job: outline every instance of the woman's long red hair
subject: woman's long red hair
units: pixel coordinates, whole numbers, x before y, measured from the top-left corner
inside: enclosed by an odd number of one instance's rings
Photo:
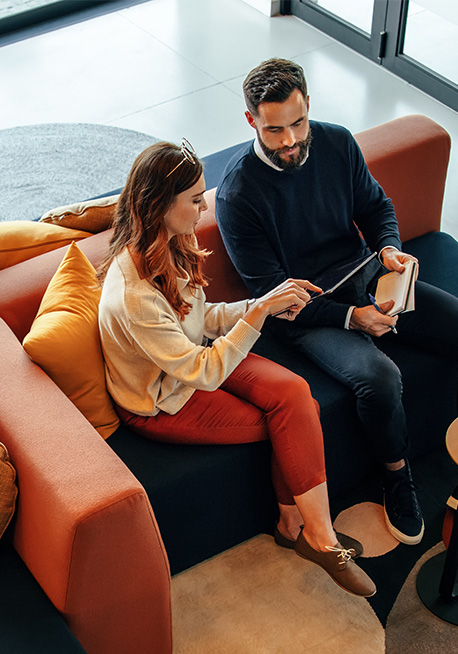
[[[119,199],[113,223],[114,231],[107,256],[98,269],[97,278],[102,284],[112,260],[128,246],[137,257],[142,274],[162,293],[182,320],[189,311],[192,306],[181,297],[177,284],[177,276],[189,275],[189,286],[192,291],[207,284],[202,271],[203,261],[209,253],[199,248],[194,235],[176,235],[169,240],[167,230],[164,224],[164,216],[172,206],[178,194],[192,187],[199,179],[202,173],[202,164],[196,157],[194,165],[186,160],[168,176],[175,166],[183,160],[181,149],[171,143],[159,142],[150,146],[139,155],[133,165]]]

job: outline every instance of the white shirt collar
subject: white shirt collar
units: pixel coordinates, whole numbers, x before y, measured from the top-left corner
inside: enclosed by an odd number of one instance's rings
[[[254,150],[256,155],[265,163],[277,171],[284,172],[283,169],[275,165],[267,156],[264,152],[260,144],[257,135],[254,141]],[[308,151],[306,155],[301,163],[301,167],[305,163],[309,155]]]

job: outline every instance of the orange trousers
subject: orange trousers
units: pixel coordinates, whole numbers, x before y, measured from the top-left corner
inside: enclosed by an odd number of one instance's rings
[[[294,504],[293,497],[308,491],[326,480],[323,443],[318,404],[312,397],[308,383],[304,379],[285,368],[267,359],[250,353],[218,389],[210,392],[197,390],[177,414],[172,415],[162,412],[155,416],[139,416],[120,407],[116,407],[122,421],[139,435],[158,441],[180,444],[235,444],[270,439],[273,451],[272,462],[272,478],[278,501],[282,504]]]

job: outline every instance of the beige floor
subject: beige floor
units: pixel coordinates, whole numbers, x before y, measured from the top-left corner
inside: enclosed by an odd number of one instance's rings
[[[345,592],[319,567],[300,558],[294,552],[276,546],[271,536],[261,535],[173,577],[172,582],[172,601],[174,654],[287,654],[358,654],[458,654],[458,627],[440,620],[424,606],[416,590],[416,579],[423,562],[445,549],[442,541],[424,554],[412,569],[394,603],[384,629],[368,601]],[[363,558],[378,558],[402,546],[387,531],[382,507],[369,501],[348,508],[336,517],[335,528],[360,540],[364,546]],[[384,593],[383,580],[379,580],[378,593]],[[387,567],[386,574],[395,573]]]
[[[194,568],[174,577],[172,581],[172,599],[174,627],[174,654],[336,654],[381,654],[385,652],[385,632],[366,599],[353,596],[339,588],[324,571],[317,566],[301,559],[293,552],[276,547],[271,536],[261,535]]]

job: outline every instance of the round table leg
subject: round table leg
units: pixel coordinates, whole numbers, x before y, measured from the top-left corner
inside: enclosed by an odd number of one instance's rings
[[[417,577],[417,591],[420,598],[427,608],[438,617],[454,625],[458,625],[458,602],[456,598],[446,599],[440,594],[439,589],[441,579],[447,554],[447,550],[427,560],[420,570]],[[455,583],[455,593],[458,590]]]
[[[458,584],[456,583],[458,567],[458,511],[455,511],[452,530],[448,549],[426,561],[420,570],[417,577],[417,591],[420,598],[429,610],[442,619],[458,626]]]

